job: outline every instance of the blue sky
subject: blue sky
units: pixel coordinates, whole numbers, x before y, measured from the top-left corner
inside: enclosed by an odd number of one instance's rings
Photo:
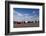
[[[35,9],[29,8],[14,8],[13,11],[13,17],[14,21],[32,21],[39,20],[39,9]]]

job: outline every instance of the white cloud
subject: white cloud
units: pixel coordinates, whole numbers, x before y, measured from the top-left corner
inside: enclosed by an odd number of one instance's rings
[[[35,11],[32,12],[35,13]]]
[[[23,14],[19,13],[16,11],[16,14],[19,16],[23,16]]]
[[[23,16],[23,14],[19,13],[19,12],[14,10],[13,14],[15,14],[19,16]]]
[[[24,14],[24,16],[28,16],[30,14]]]
[[[29,16],[29,14],[23,14],[18,12],[14,10],[14,14],[17,14],[13,16],[13,20],[16,21],[27,21],[25,20],[30,21],[34,21],[39,19],[39,17],[35,17],[35,15],[33,16]],[[33,13],[35,13],[34,10]]]
[[[21,16],[17,17],[14,16],[13,19],[14,17],[14,21],[34,21],[39,19],[39,17],[27,16],[23,17],[25,16],[19,17]]]

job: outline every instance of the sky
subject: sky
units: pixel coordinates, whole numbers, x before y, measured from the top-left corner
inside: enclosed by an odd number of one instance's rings
[[[39,9],[35,9],[29,8],[13,8],[13,20],[16,21],[38,21],[39,19]]]

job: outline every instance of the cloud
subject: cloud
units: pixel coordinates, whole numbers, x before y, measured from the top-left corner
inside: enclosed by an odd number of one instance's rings
[[[35,13],[35,11],[32,12]]]
[[[28,16],[30,14],[24,14],[24,16]]]
[[[14,21],[33,21],[37,20],[35,21],[39,20],[39,17],[27,16],[23,17],[25,16],[19,17],[21,16],[17,17],[19,16],[15,17],[16,16],[13,17]]]
[[[24,15],[16,11],[16,13],[18,16],[22,16]]]
[[[23,14],[19,13],[19,12],[14,10],[13,14],[20,16],[23,16]]]
[[[14,10],[13,14],[16,14],[13,16],[13,20],[16,21],[32,21],[39,20],[39,17],[35,16],[37,15],[32,16],[28,16],[30,15],[26,13],[26,14],[19,13],[19,12]],[[35,13],[34,10],[33,13]]]
[[[24,15],[16,11],[15,14],[19,16],[23,16]]]

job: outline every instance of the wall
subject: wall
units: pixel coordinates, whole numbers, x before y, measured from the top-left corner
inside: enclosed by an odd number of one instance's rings
[[[0,0],[0,36],[5,36],[4,34],[5,34],[5,2],[4,2],[5,0]],[[14,35],[14,36],[46,36],[46,33],[40,33],[40,34],[23,34],[23,35]],[[46,0],[16,0],[16,1],[28,1],[28,2],[45,2],[46,3]],[[45,18],[46,18],[46,12],[45,12]],[[45,22],[45,28],[46,28],[46,22]],[[46,4],[45,4],[45,8],[46,8]],[[45,20],[46,21],[46,19]],[[45,10],[46,11],[46,10]],[[45,30],[46,30],[46,29]],[[46,31],[45,31],[46,32]],[[13,35],[12,36],[13,36]]]

